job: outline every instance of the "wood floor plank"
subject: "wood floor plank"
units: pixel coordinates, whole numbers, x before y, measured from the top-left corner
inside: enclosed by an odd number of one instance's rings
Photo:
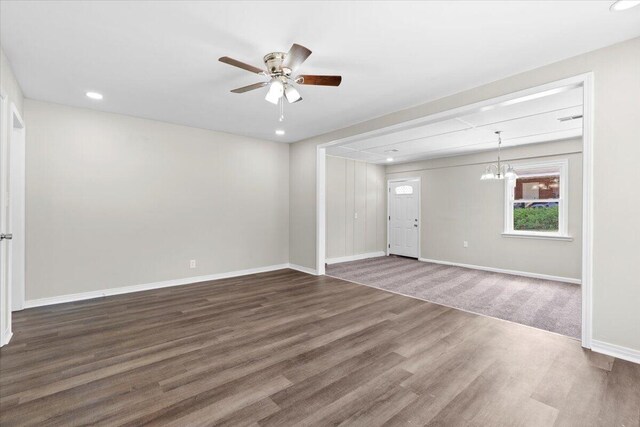
[[[640,366],[583,350],[575,340],[515,324],[476,315],[324,276],[318,277],[287,269],[272,272],[38,308],[14,313],[14,336],[11,343],[0,350],[0,425],[5,426],[143,425],[208,426],[390,425],[531,426],[640,426]]]
[[[605,395],[598,416],[598,422],[604,425],[627,426],[640,425],[640,372],[634,364],[626,361],[616,360],[610,373],[607,377],[607,381],[605,391]]]

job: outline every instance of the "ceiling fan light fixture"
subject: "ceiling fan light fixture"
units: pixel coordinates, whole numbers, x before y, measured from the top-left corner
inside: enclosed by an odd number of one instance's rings
[[[294,103],[300,101],[302,98],[296,88],[289,84],[285,86],[284,92],[288,102],[290,103]]]
[[[301,101],[302,97],[293,83],[320,86],[339,86],[342,80],[341,75],[304,75],[294,76],[295,72],[306,60],[312,54],[311,50],[301,45],[294,43],[287,53],[281,52],[271,52],[264,56],[263,60],[266,70],[226,56],[220,57],[218,61],[262,76],[270,77],[270,81],[264,81],[233,89],[232,93],[244,93],[269,86],[264,100],[278,106],[278,121],[282,122],[284,118],[284,98],[290,103],[295,103]]]
[[[284,93],[284,86],[281,81],[277,79],[273,79],[270,84],[270,88],[265,97],[265,100],[273,104],[278,104],[278,102]]]

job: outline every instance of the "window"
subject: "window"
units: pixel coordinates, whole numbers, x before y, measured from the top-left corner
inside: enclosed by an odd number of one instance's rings
[[[413,186],[409,185],[402,185],[404,186],[399,186],[395,188],[395,194],[402,195],[414,194],[413,193]]]
[[[505,181],[505,227],[504,234],[508,236],[568,238],[567,217],[567,208],[566,204],[568,187],[567,176],[568,160],[546,162],[518,165],[514,167],[518,178]]]

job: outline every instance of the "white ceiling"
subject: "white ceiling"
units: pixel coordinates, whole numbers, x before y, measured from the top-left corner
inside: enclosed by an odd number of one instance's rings
[[[583,92],[581,87],[576,88],[565,88],[560,92],[552,92],[540,97],[515,103],[500,104],[479,111],[434,123],[426,124],[390,133],[382,130],[379,135],[351,138],[348,143],[328,147],[326,154],[380,164],[388,163],[387,159],[392,158],[394,163],[458,155],[496,149],[497,145],[496,131],[502,131],[503,148],[581,137],[583,122],[581,118],[563,121],[557,119],[583,115]]]
[[[0,6],[0,41],[27,98],[126,114],[267,139],[290,142],[310,137],[418,104],[640,35],[640,7],[617,13],[608,12],[611,1],[476,1],[416,2],[191,2],[163,1],[115,2],[1,1]],[[266,88],[243,94],[231,94],[230,89],[260,81],[260,77],[216,61],[226,55],[260,67],[262,56],[271,51],[287,51],[293,41],[308,47],[314,52],[299,71],[308,74],[342,74],[343,82],[339,88],[302,86],[303,102],[286,107],[286,122],[277,123],[277,108],[263,100]],[[88,89],[104,93],[104,100],[96,103],[83,95]],[[287,130],[284,137],[274,135],[276,127]]]

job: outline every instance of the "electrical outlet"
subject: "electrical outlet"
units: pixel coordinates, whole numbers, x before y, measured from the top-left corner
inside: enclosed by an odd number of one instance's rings
[[[356,211],[354,214],[354,219],[358,219],[358,214]]]
[[[196,260],[190,260],[190,261],[189,265],[191,269],[196,268]]]
[[[464,248],[468,248],[468,243],[467,241],[463,241],[463,246]]]

